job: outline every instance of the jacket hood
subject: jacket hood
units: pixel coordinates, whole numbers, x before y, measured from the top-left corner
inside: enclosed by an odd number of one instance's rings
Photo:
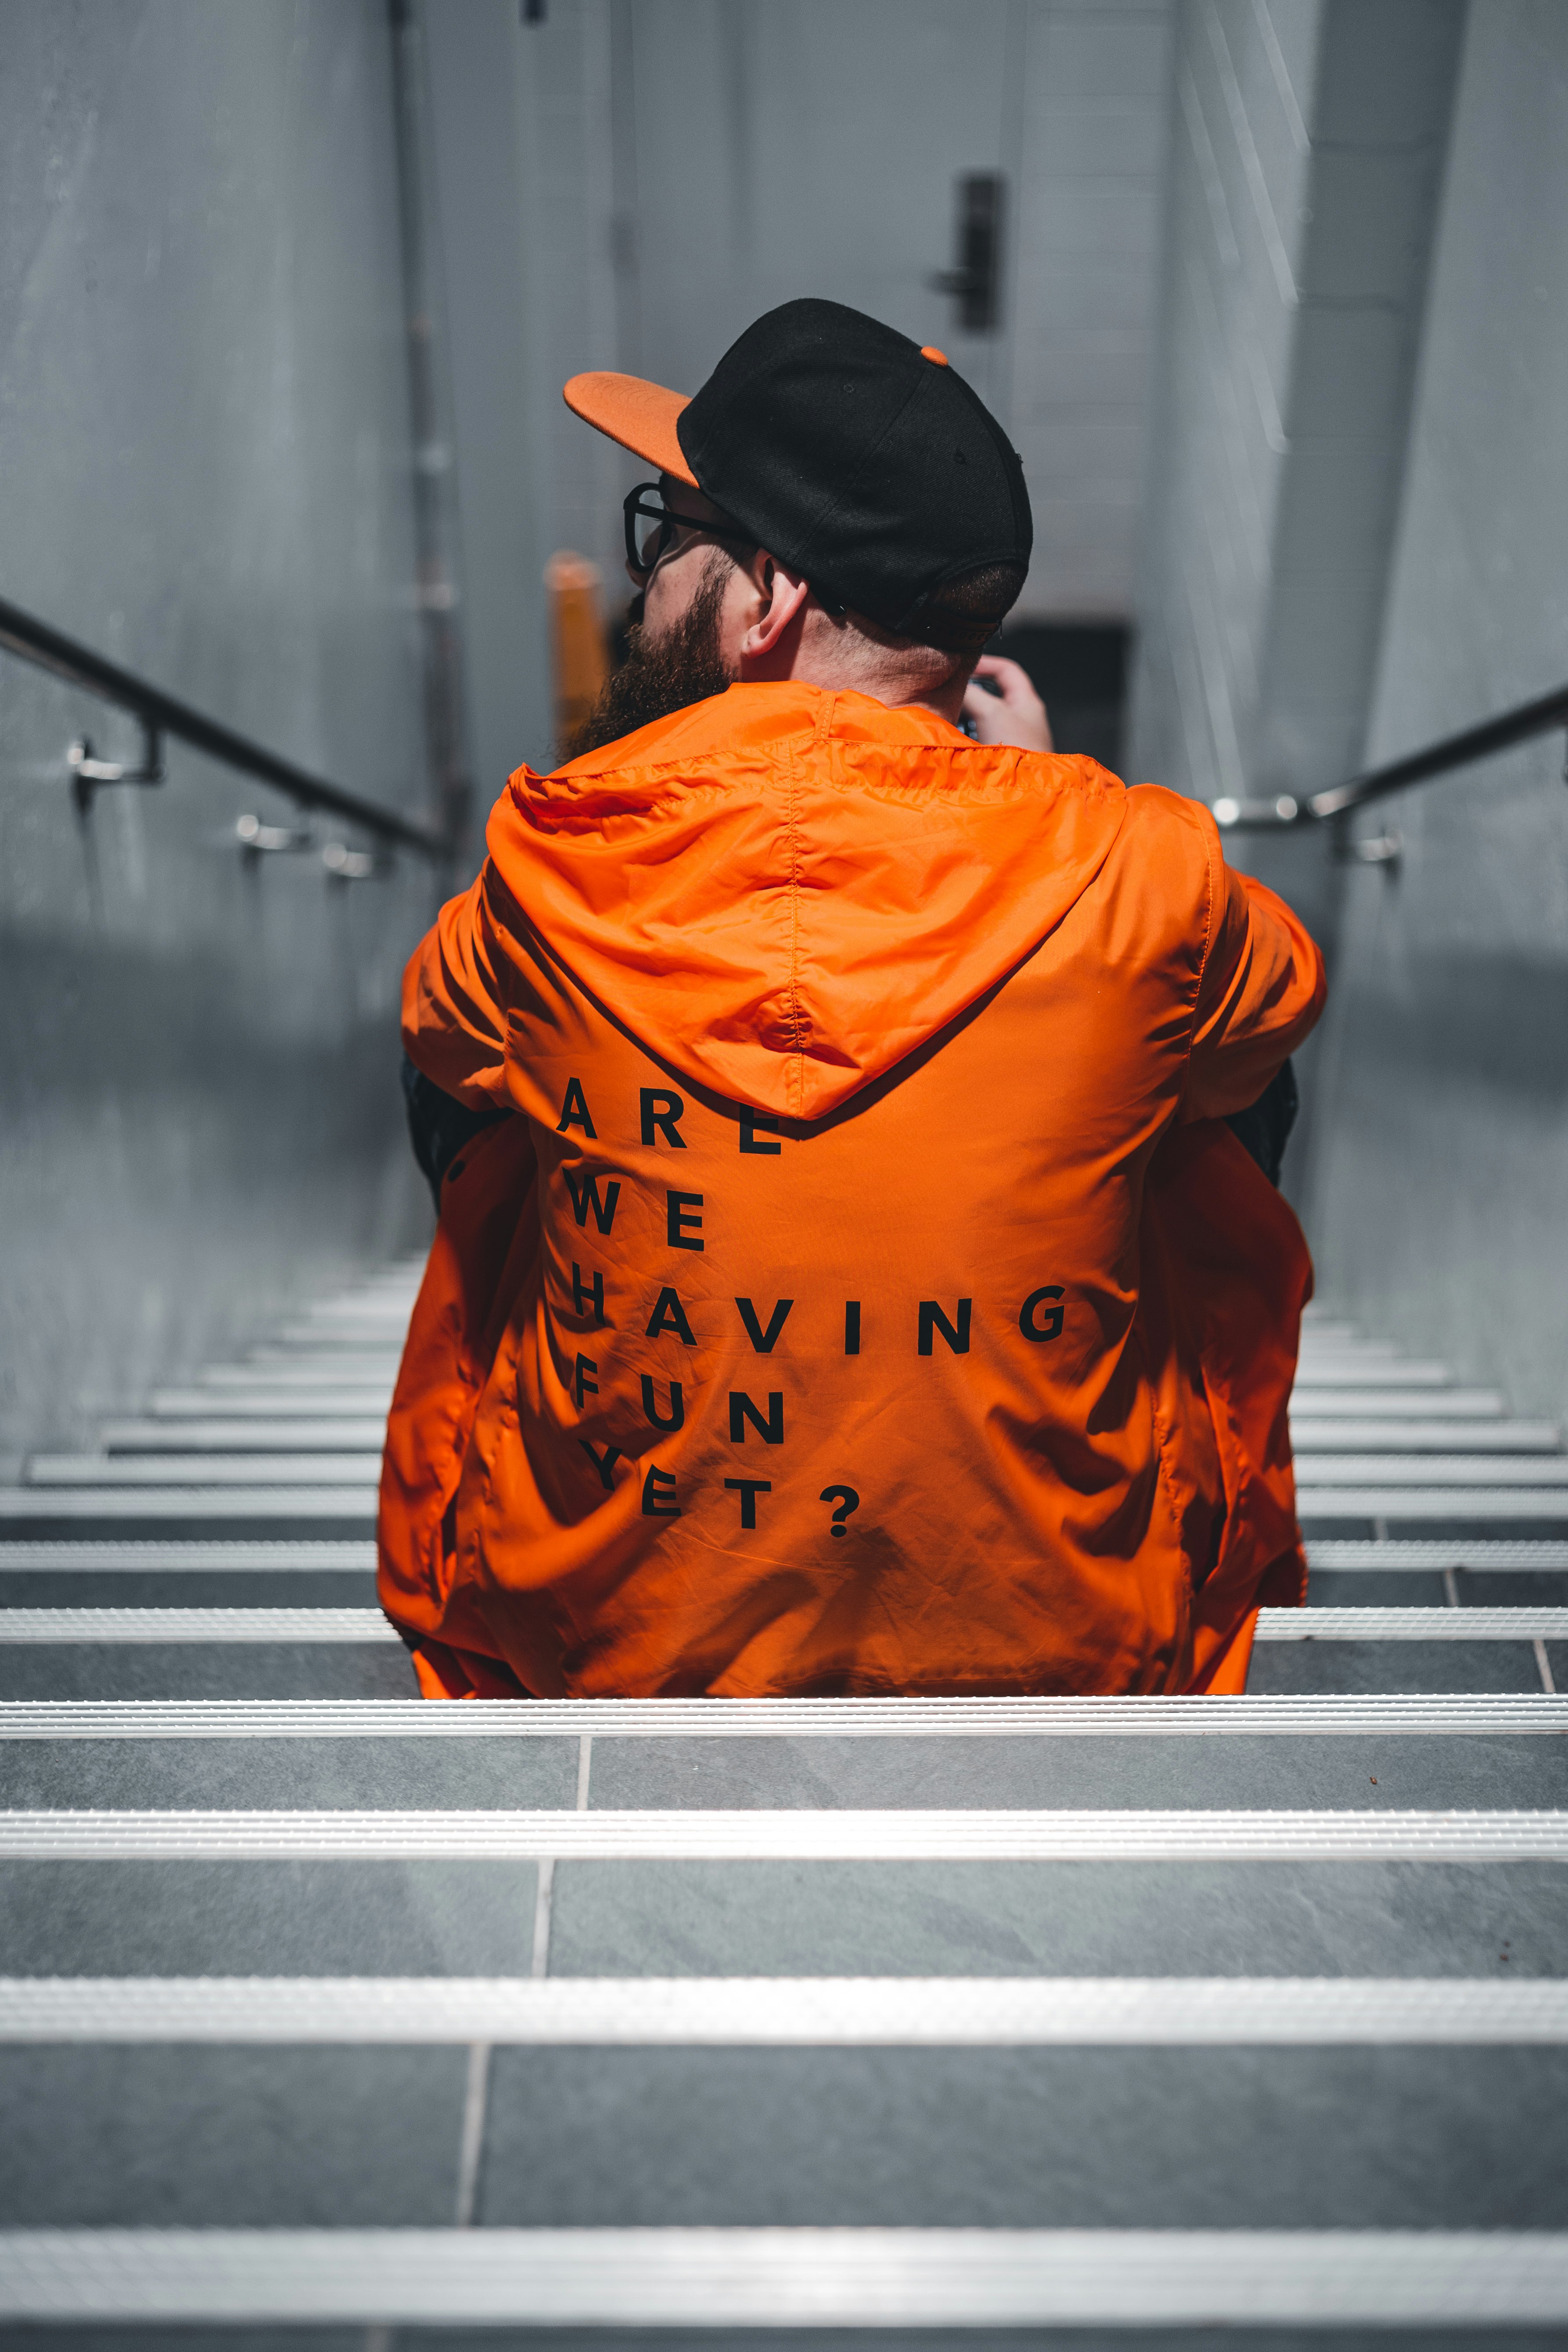
[[[497,873],[545,949],[656,1057],[723,1097],[794,1120],[822,1118],[922,1045],[1031,952],[1065,916],[1103,865],[1127,813],[1125,788],[1091,760],[975,744],[931,712],[794,682],[739,685],[544,776],[520,768],[492,815],[488,843]]]

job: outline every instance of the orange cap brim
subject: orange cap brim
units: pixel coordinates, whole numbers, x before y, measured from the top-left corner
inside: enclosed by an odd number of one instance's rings
[[[657,467],[695,488],[700,487],[681,450],[676,429],[677,420],[689,403],[688,397],[634,376],[610,372],[593,372],[576,375],[563,387],[565,403],[576,415]]]

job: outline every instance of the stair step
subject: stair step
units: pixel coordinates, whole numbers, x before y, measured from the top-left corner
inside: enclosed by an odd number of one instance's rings
[[[1243,2257],[1281,2230],[1289,2260],[1343,2223],[1359,2254],[1397,2230],[1495,2262],[1514,2221],[1529,2263],[1568,2219],[1568,1464],[1557,1427],[1323,1312],[1309,1316],[1291,1412],[1313,1606],[1261,1612],[1247,1698],[419,1703],[404,1644],[372,1603],[379,1452],[419,1266],[310,1306],[245,1362],[207,1370],[104,1429],[100,1453],[38,1456],[0,1500],[0,2095],[19,2124],[0,2153],[0,2321],[17,2250],[64,2245],[38,2223],[123,2225],[77,2234],[76,2280],[116,2245],[206,2252],[226,2226],[268,2224],[262,2300],[179,2302],[152,2322],[353,2318],[377,2339],[408,2313],[377,2273],[374,2304],[310,2306],[283,2231],[325,2221],[308,2242],[332,2259],[374,2221],[377,2244],[546,2248],[555,2221],[574,2259],[597,2224],[629,2224],[665,2279],[682,2242],[805,2242],[827,2222],[837,2247],[984,2244],[984,2295],[1006,2244],[1149,2245],[1165,2261],[1224,2221]],[[1093,2286],[1085,2324],[1114,2330],[1126,2270]],[[1387,2306],[1409,2326],[1425,2269]],[[133,2317],[115,2276],[96,2315]],[[966,2284],[955,2326],[991,2325]],[[1166,2327],[1180,2310],[1162,2286],[1145,2315]],[[933,2326],[931,2295],[911,2296],[908,2326]],[[1233,2315],[1254,2328],[1270,2315],[1254,2294]],[[732,2294],[688,2326],[737,2318]]]
[[[12,1529],[36,1537],[55,1524],[77,1537],[96,1527],[102,1540],[114,1538],[123,1530],[128,1539],[156,1540],[154,1530],[168,1523],[183,1538],[194,1539],[198,1528],[181,1522],[210,1526],[215,1541],[242,1539],[248,1523],[260,1523],[258,1540],[269,1539],[267,1523],[294,1523],[298,1538],[326,1541],[349,1530],[333,1523],[347,1522],[362,1536],[374,1536],[375,1499],[374,1486],[274,1486],[256,1485],[239,1488],[160,1486],[144,1488],[42,1487],[0,1488],[0,1548],[6,1545]],[[323,1523],[320,1536],[299,1522]]]
[[[1028,1742],[1031,1751],[1048,1740],[1198,1740],[1289,1737],[1535,1735],[1568,1732],[1568,1697],[1388,1696],[1326,1699],[1177,1696],[965,1698],[489,1700],[418,1706],[410,1718],[399,1705],[360,1701],[243,1704],[26,1703],[0,1707],[0,1739],[394,1739],[434,1741],[594,1739],[602,1754],[616,1741],[846,1741],[854,1747],[920,1740],[938,1755],[948,1741]]]
[[[195,1643],[237,1643],[374,1644],[403,1650],[400,1635],[379,1610],[354,1608],[64,1608],[0,1610],[0,1643],[177,1644]],[[1561,1617],[1568,1628],[1568,1612],[1519,1613]]]
[[[392,1394],[401,1362],[401,1349],[318,1349],[303,1355],[299,1349],[261,1347],[232,1366],[208,1368],[199,1375],[200,1385],[211,1385],[216,1391],[225,1387],[263,1387],[283,1391],[370,1386]]]
[[[295,1859],[398,1860],[922,1862],[1427,1861],[1431,1862],[1568,1861],[1568,1811],[1521,1808],[1385,1810],[1165,1808],[735,1810],[708,1809],[582,1811],[561,1809],[248,1809],[18,1808],[0,1813],[0,1857],[15,1861]]]
[[[1563,1451],[1558,1425],[1545,1421],[1500,1421],[1494,1423],[1415,1419],[1398,1423],[1322,1417],[1314,1409],[1310,1412],[1292,1412],[1289,1428],[1295,1457],[1314,1465],[1317,1456],[1352,1452],[1382,1455],[1425,1454],[1530,1455],[1558,1455]]]
[[[234,1418],[163,1422],[153,1419],[107,1423],[100,1435],[104,1452],[113,1459],[144,1455],[242,1454],[319,1453],[341,1455],[361,1453],[379,1455],[385,1438],[384,1414],[309,1419]]]
[[[374,1421],[383,1429],[391,1400],[391,1385],[339,1386],[288,1384],[216,1389],[170,1389],[154,1392],[149,1412],[156,1424],[223,1420],[232,1423],[257,1421],[271,1423],[285,1417],[309,1416],[313,1420]]]
[[[0,1611],[0,1643],[372,1643],[402,1648],[400,1636],[380,1610],[340,1607],[296,1608],[21,1607]],[[1357,1642],[1496,1642],[1568,1638],[1568,1607],[1447,1609],[1433,1607],[1340,1607],[1308,1610],[1271,1608],[1259,1611],[1257,1639],[1263,1643]]]
[[[483,2160],[474,2182],[472,2238],[499,2226],[871,2226],[900,2217],[905,2226],[1125,2228],[1562,2228],[1568,2220],[1568,2053],[1556,2046],[1192,2045],[498,2047],[479,2061],[454,2046],[197,2043],[0,2046],[8,2127],[0,2149],[0,2215],[12,2225],[177,2223],[188,2228],[452,2222],[470,2080],[483,2088]],[[1410,2162],[1411,2148],[1443,2152],[1441,2161]],[[1311,2130],[1280,2130],[1305,2112]]]
[[[1506,1416],[1507,1402],[1499,1391],[1478,1389],[1446,1389],[1436,1394],[1430,1388],[1392,1389],[1351,1387],[1342,1390],[1299,1381],[1293,1393],[1292,1418],[1354,1419],[1362,1422],[1426,1420],[1438,1414],[1446,1420],[1481,1423]]]
[[[1319,1483],[1319,1473],[1297,1481],[1297,1510],[1304,1529],[1321,1535],[1331,1522],[1443,1527],[1456,1537],[1479,1526],[1496,1523],[1546,1528],[1568,1523],[1568,1487],[1539,1483],[1518,1489],[1502,1481],[1481,1486],[1347,1484]]]
[[[1568,2320],[1568,2234],[1541,2231],[1280,2231],[809,2229],[748,2230],[384,2229],[321,2231],[20,2231],[0,2234],[0,2315],[24,2321],[235,2322],[697,2329],[716,2352],[734,2352],[727,2330],[788,2328],[792,2341],[809,2343],[814,2330],[1101,2327],[1124,2345],[1128,2327],[1347,2328],[1430,2325],[1447,2341],[1456,2328],[1550,2327]]]
[[[416,1839],[375,1813],[376,1843],[349,1835],[327,1853],[312,1849],[298,1819],[268,1814],[266,1844],[232,1835],[220,1851],[158,1855],[135,1838],[98,1856],[34,1851],[0,1863],[0,1968],[13,1974],[511,1976],[744,1976],[1249,1975],[1561,1977],[1568,1941],[1568,1874],[1560,1857],[1444,1855],[1411,1837],[1370,1855],[1363,1838],[1331,1857],[1302,1858],[1292,1843],[1197,1854],[1147,1845],[1028,1859],[609,1857],[550,1860],[546,1870],[492,1833],[488,1854],[445,1852],[442,1813]]]
[[[1468,1574],[1568,1573],[1568,1538],[1492,1540],[1465,1538],[1359,1540],[1322,1538],[1309,1541],[1307,1548],[1311,1574],[1440,1573],[1449,1569]]]
[[[1102,1977],[1026,1978],[755,1979],[11,1978],[0,1979],[0,2043],[150,2042],[571,2045],[992,2047],[1158,2045],[1548,2045],[1568,2043],[1568,1979]]]
[[[134,1455],[114,1458],[95,1454],[34,1455],[26,1466],[26,1485],[34,1489],[103,1489],[190,1486],[364,1486],[374,1492],[381,1474],[380,1450],[275,1454],[174,1453],[143,1458]]]

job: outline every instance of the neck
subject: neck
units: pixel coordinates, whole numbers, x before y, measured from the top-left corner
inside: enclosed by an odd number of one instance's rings
[[[837,622],[813,604],[795,626],[763,656],[740,656],[740,677],[746,681],[801,680],[829,691],[855,691],[891,708],[922,708],[956,728],[969,679],[970,667],[934,649],[886,636],[853,618]]]

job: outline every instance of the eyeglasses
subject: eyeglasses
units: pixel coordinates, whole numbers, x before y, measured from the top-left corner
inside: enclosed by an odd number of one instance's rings
[[[667,551],[678,532],[686,530],[699,536],[721,540],[750,550],[756,543],[744,533],[671,510],[664,505],[658,482],[647,482],[635,487],[624,502],[626,548],[627,566],[637,577],[646,580]]]

